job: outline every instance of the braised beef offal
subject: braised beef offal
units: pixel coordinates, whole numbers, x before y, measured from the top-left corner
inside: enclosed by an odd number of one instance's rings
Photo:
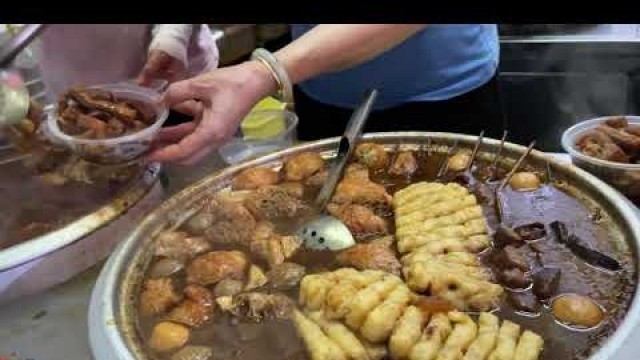
[[[65,134],[84,139],[104,139],[124,136],[138,132],[152,125],[155,120],[155,112],[149,105],[130,99],[118,99],[113,93],[101,90],[77,88],[72,88],[62,95],[58,103],[58,122],[61,129]]]
[[[626,163],[635,164],[640,163],[640,126],[636,125],[630,125],[624,116],[611,118],[601,123],[595,128],[587,132],[580,137],[575,144],[578,150],[585,154],[599,159],[622,163]]]
[[[318,154],[302,153],[285,160],[282,169],[260,168],[246,170],[235,177],[229,189],[207,197],[199,205],[197,212],[176,229],[162,231],[155,239],[155,250],[137,299],[137,326],[152,360],[207,360],[434,359],[545,359],[585,359],[614,331],[628,308],[634,287],[634,263],[629,249],[617,238],[613,238],[603,210],[596,216],[573,194],[571,186],[548,183],[538,170],[524,167],[496,197],[498,185],[509,169],[495,169],[461,150],[447,162],[443,155],[424,147],[420,152],[366,143],[359,145],[326,210],[344,222],[357,240],[357,245],[337,252],[308,250],[293,233],[302,222],[326,174],[327,164]],[[435,179],[441,164],[449,165],[442,178]],[[504,216],[495,213],[498,203]]]
[[[39,124],[29,121],[31,125],[28,133],[21,134],[13,133],[6,136],[11,138],[10,144],[31,155],[23,160],[2,165],[0,172],[0,243],[0,250],[57,229],[108,204],[115,197],[130,187],[141,175],[142,169],[141,165],[134,165],[114,167],[103,167],[90,164],[71,154],[67,151],[37,140],[34,136]]]

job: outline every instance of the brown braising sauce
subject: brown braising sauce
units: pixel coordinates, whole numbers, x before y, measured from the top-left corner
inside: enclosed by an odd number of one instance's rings
[[[537,222],[547,225],[547,236],[535,241],[538,255],[533,252],[527,254],[533,272],[545,265],[561,268],[563,273],[557,293],[575,293],[587,296],[603,307],[606,313],[604,322],[595,329],[587,331],[577,331],[561,325],[554,320],[549,304],[541,304],[538,314],[529,314],[519,311],[505,298],[496,314],[499,318],[511,320],[525,328],[536,332],[544,338],[545,344],[541,359],[549,360],[586,358],[614,331],[629,307],[634,287],[634,261],[629,248],[616,246],[610,240],[607,224],[599,220],[578,200],[565,191],[566,184],[560,187],[543,181],[543,186],[533,191],[514,191],[508,185],[500,197],[507,215],[505,221],[512,227]],[[210,360],[309,360],[304,345],[290,321],[267,320],[259,324],[240,321],[217,310],[213,321],[198,329],[193,330],[188,344],[208,346],[214,350]],[[548,227],[549,223],[557,220],[566,223],[570,230],[592,247],[615,257],[624,267],[620,272],[608,272],[595,268],[581,261],[564,246],[555,240]],[[370,172],[370,179],[385,186],[390,194],[418,181],[433,181],[444,156],[440,154],[430,154],[420,158],[420,169],[411,179],[389,175],[384,171]],[[337,268],[333,254],[326,252],[319,253],[301,248],[295,256],[287,261],[305,265],[308,274]],[[497,182],[487,182],[485,178],[487,163],[478,161],[467,180],[472,188],[480,184],[490,189],[497,187]],[[151,317],[138,317],[138,328],[143,341],[149,340],[152,327],[166,314]],[[492,197],[480,200],[492,231],[499,225],[495,208],[492,204],[496,199]],[[290,233],[299,223],[295,220],[276,224],[279,230]],[[172,275],[180,293],[185,283],[185,271]],[[157,353],[149,350],[149,357],[153,359],[170,360],[172,353]],[[479,255],[488,268],[492,266],[489,260],[490,248]],[[268,270],[266,264],[245,251],[254,263]],[[298,287],[286,293],[296,302],[298,295]],[[385,217],[393,234],[393,214]],[[306,191],[308,201],[315,195],[315,191]],[[499,169],[501,177],[506,173],[506,169]],[[214,245],[213,250],[221,250],[225,248]],[[531,287],[517,292],[531,292]],[[512,290],[505,288],[507,294]]]

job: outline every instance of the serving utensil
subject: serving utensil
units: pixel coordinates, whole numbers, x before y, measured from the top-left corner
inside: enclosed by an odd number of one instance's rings
[[[355,148],[379,92],[375,89],[367,92],[363,101],[354,112],[339,143],[336,157],[329,171],[328,177],[315,200],[313,205],[315,210],[311,218],[298,228],[296,233],[303,241],[304,246],[311,249],[320,250],[339,250],[355,245],[355,240],[349,230],[343,222],[325,212],[325,208],[332,196],[344,172],[345,167]]]

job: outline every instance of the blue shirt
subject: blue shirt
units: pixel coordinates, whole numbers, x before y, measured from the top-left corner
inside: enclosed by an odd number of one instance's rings
[[[433,101],[449,99],[470,91],[484,84],[493,77],[497,69],[499,57],[499,44],[496,24],[466,24],[464,25],[429,25],[400,44],[373,59],[344,71],[325,74],[301,83],[300,87],[309,96],[323,103],[343,107],[353,108],[360,102],[365,91],[370,88],[377,88],[380,92],[376,105],[378,109],[385,108],[411,101]],[[296,24],[291,26],[294,39],[313,28],[314,24]]]

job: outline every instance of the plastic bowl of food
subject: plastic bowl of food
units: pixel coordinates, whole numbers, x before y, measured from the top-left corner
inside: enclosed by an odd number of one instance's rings
[[[564,149],[570,156],[573,164],[593,174],[615,188],[630,199],[636,206],[640,205],[640,157],[640,132],[636,135],[623,130],[628,128],[633,131],[640,130],[640,116],[625,115],[627,116],[611,116],[601,117],[580,122],[569,128],[563,133],[561,142]],[[619,135],[615,141],[609,136],[603,137],[599,134],[594,135],[597,128],[608,123],[621,125],[624,120],[630,127],[615,129],[622,132],[622,139]],[[596,139],[586,139],[587,135],[599,137],[602,141],[596,143]],[[634,146],[638,146],[637,151],[633,151]],[[621,148],[620,143],[626,144]],[[608,141],[616,145],[614,147]],[[607,146],[602,146],[603,142]]]
[[[127,129],[123,134],[104,138],[87,138],[77,134],[70,134],[62,130],[60,122],[62,118],[59,109],[60,104],[50,108],[47,114],[46,125],[46,132],[53,142],[61,144],[67,147],[73,152],[85,160],[94,163],[111,165],[133,162],[138,160],[149,152],[153,139],[168,116],[169,110],[160,104],[160,94],[152,89],[142,87],[128,83],[119,84],[103,85],[88,87],[84,90],[90,92],[94,91],[104,94],[112,94],[114,101],[125,103],[136,111],[136,120],[138,115],[145,117],[147,122],[142,125],[138,125],[138,129],[134,130]]]
[[[225,162],[229,164],[236,164],[241,162],[261,155],[279,150],[292,146],[295,138],[295,132],[298,122],[298,118],[296,114],[287,110],[258,110],[250,113],[243,121],[235,137],[218,149],[220,155]]]

